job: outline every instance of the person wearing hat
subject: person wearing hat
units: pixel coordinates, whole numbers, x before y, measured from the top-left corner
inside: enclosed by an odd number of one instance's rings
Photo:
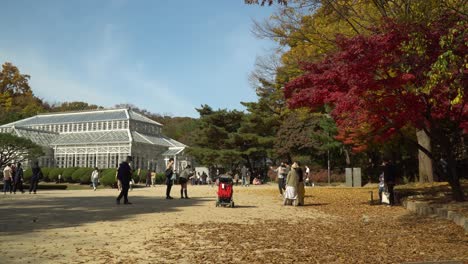
[[[123,196],[124,200],[124,204],[133,204],[128,201],[128,190],[129,192],[131,178],[132,170],[129,163],[133,160],[131,156],[127,156],[126,160],[122,162],[119,166],[117,173],[117,177],[119,181],[120,181],[122,186],[121,191],[119,195],[116,200],[116,203],[119,204]]]
[[[299,176],[296,170],[299,166],[296,162],[290,167],[292,168],[288,173],[286,180],[286,187],[284,197],[284,205],[291,205],[292,202],[294,202],[294,206],[298,204],[298,190]]]

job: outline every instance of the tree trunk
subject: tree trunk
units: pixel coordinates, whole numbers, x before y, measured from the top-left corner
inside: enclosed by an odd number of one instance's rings
[[[456,161],[452,153],[450,156],[449,154],[448,167],[448,171],[449,175],[448,179],[452,190],[453,199],[456,201],[460,202],[464,201],[464,193],[460,183],[460,180],[457,171],[456,165]]]
[[[457,172],[457,162],[456,157],[454,151],[455,144],[458,143],[460,135],[454,134],[456,135],[443,135],[441,132],[441,144],[442,152],[446,158],[447,178],[452,190],[452,195],[454,200],[460,202],[464,201],[464,193],[462,188],[460,182],[459,176]]]
[[[431,158],[426,155],[423,151],[419,150],[418,150],[419,172],[419,182],[423,183],[428,182],[432,183],[433,181],[434,183],[433,163]],[[420,130],[416,133],[418,144],[430,151],[431,151],[431,140],[424,130]]]
[[[345,159],[346,163],[346,167],[350,167],[351,162],[349,153],[347,149],[346,148],[345,146],[344,148],[345,157],[346,161]]]

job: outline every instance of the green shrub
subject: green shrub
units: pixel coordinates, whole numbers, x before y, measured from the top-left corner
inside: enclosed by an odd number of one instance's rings
[[[73,182],[72,175],[78,168],[79,167],[70,167],[65,169],[64,170],[62,176],[62,177],[65,182],[68,182],[72,183]]]
[[[138,183],[140,181],[140,177],[142,177],[142,175],[146,175],[147,170],[141,169],[140,172],[140,176],[138,176],[138,170],[134,170],[132,174],[132,179],[136,182],[134,183]]]
[[[42,180],[46,182],[50,182],[51,181],[49,177],[49,176],[51,169],[52,168],[46,167],[42,168],[41,169],[43,176]]]
[[[58,180],[58,175],[60,174],[64,175],[63,174],[64,169],[62,168],[52,168],[49,173],[49,180],[53,182],[57,182]],[[63,176],[62,179],[63,181]]]
[[[165,173],[157,173],[156,176],[156,184],[161,184],[165,183],[166,178]]]
[[[149,174],[147,173],[152,171],[148,170],[144,170],[144,174],[143,171],[140,175],[140,182],[145,183],[146,181],[146,175]]]
[[[64,190],[68,188],[68,186],[67,185],[59,184],[52,184],[40,183],[37,185],[37,189],[44,190]],[[26,191],[30,188],[29,184],[24,184],[23,187]],[[0,189],[3,189],[3,183],[0,183]]]
[[[33,169],[29,168],[25,170],[24,170],[23,174],[24,182],[29,182],[32,176],[32,170]]]
[[[80,183],[85,184],[90,184],[91,182],[91,175],[94,170],[94,168],[84,168],[86,169],[84,173],[83,174],[80,179]]]
[[[101,175],[100,182],[103,186],[111,186],[116,182],[115,177],[116,173],[116,169],[114,168],[109,168],[111,169],[104,169]]]
[[[135,181],[135,183],[143,182],[143,184],[146,180],[146,175],[148,171],[148,170],[143,169],[140,171],[140,175],[139,177],[137,176],[131,178]]]
[[[83,167],[85,168],[79,168],[73,172],[71,177],[73,182],[80,183],[90,183],[90,179],[91,173],[93,170],[93,168],[89,168]],[[84,179],[84,181],[83,182],[80,180]]]

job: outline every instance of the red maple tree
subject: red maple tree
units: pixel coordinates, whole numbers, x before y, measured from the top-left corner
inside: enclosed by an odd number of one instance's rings
[[[353,146],[355,151],[363,151],[370,140],[384,140],[396,133],[401,133],[401,129],[409,125],[426,131],[431,140],[440,144],[440,156],[448,165],[447,177],[452,187],[455,200],[464,200],[456,169],[457,163],[453,148],[468,131],[468,107],[466,107],[468,91],[468,60],[467,56],[468,30],[467,18],[453,13],[447,13],[438,20],[428,25],[404,23],[398,23],[388,20],[384,21],[381,26],[372,29],[372,33],[368,35],[361,35],[351,38],[337,37],[338,50],[320,62],[303,64],[306,73],[285,85],[285,96],[288,100],[288,105],[293,108],[302,107],[317,108],[327,104],[333,107],[332,115],[336,122],[339,130],[338,138],[346,144]],[[418,148],[435,161],[434,154],[418,144]]]

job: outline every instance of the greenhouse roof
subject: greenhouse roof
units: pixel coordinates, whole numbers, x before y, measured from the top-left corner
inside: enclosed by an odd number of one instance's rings
[[[12,123],[0,126],[0,127],[23,126],[46,125],[52,124],[73,123],[91,122],[102,121],[125,120],[136,120],[136,121],[154,124],[159,126],[163,125],[146,117],[140,114],[128,109],[107,109],[105,110],[96,110],[77,112],[71,112],[53,113],[36,115],[36,116],[17,121]]]
[[[93,144],[116,143],[129,143],[130,141],[128,133],[126,130],[120,130],[118,131],[99,131],[93,132],[71,133],[64,133],[59,135],[50,145],[86,145]]]
[[[178,154],[184,150],[184,148],[172,148],[168,150],[161,154],[164,156],[174,156]]]
[[[136,142],[148,144],[152,144],[169,147],[186,147],[185,145],[179,142],[169,138],[161,136],[157,137],[144,134],[134,131],[132,131],[132,136],[134,141]]]
[[[23,137],[28,139],[39,145],[44,146],[50,146],[50,143],[55,140],[58,136],[58,134],[57,133],[49,132],[27,128],[19,127],[14,127],[14,129],[13,133],[20,137]]]

